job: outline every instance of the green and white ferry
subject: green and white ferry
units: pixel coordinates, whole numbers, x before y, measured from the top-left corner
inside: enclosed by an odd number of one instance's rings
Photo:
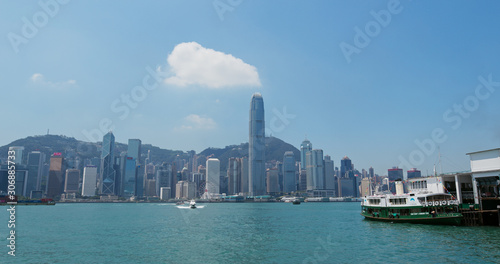
[[[452,195],[445,193],[410,193],[408,194],[383,194],[364,197],[361,203],[362,210],[361,215],[370,220],[385,221],[397,223],[412,223],[425,224],[448,225],[460,225],[462,220],[463,216],[458,210],[458,206],[459,202],[452,197]]]

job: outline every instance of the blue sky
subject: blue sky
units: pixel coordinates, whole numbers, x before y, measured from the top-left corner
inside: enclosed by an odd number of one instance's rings
[[[46,9],[36,1],[0,1],[0,83],[2,94],[0,101],[4,114],[0,145],[7,144],[19,138],[47,133],[67,135],[82,140],[90,141],[111,126],[118,143],[133,137],[162,148],[200,151],[210,146],[219,147],[248,141],[249,104],[254,91],[263,94],[268,132],[298,147],[306,135],[313,145],[332,157],[338,167],[343,156],[349,156],[357,169],[374,167],[377,174],[386,174],[389,167],[406,164],[430,173],[441,149],[443,171],[469,170],[467,152],[500,147],[500,36],[498,32],[500,4],[494,1],[443,1],[435,2],[403,1],[226,1],[57,1],[41,0],[49,5]],[[122,99],[134,93],[137,100],[128,105]],[[149,91],[142,86],[145,77],[150,85],[158,84]],[[357,51],[348,55],[340,46],[349,47]]]

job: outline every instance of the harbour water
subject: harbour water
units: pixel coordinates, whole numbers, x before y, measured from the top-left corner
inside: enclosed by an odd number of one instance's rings
[[[364,220],[360,215],[360,203],[347,203],[303,203],[299,205],[288,203],[250,203],[236,204],[222,203],[200,204],[204,208],[192,209],[182,209],[173,204],[111,204],[58,204],[54,206],[18,206],[16,212],[16,257],[9,256],[7,247],[8,217],[5,207],[1,208],[0,219],[0,232],[3,242],[0,263],[390,263],[500,263],[500,227],[463,227],[381,223]]]

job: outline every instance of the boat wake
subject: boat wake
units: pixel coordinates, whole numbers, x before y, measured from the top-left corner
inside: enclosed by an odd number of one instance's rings
[[[182,206],[180,205],[175,207],[178,207],[176,208],[183,209],[191,209],[189,205],[186,206],[182,205]],[[196,206],[196,209],[204,208],[205,206],[203,205],[201,206]]]

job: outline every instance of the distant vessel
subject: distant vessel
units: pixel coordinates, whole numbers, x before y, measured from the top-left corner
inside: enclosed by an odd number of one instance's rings
[[[15,202],[13,203],[12,204],[18,205],[54,205],[56,204],[54,200],[48,198],[44,198],[36,200],[17,200],[17,196],[14,200],[10,201],[10,202],[9,201],[8,196],[0,196],[0,206],[3,205],[7,205],[12,203],[9,203],[11,202]]]
[[[293,200],[292,203],[292,204],[297,205],[301,203],[300,199],[297,198]]]
[[[463,217],[458,211],[458,200],[453,199],[452,195],[445,193],[412,193],[408,194],[401,194],[397,195],[389,194],[366,196],[361,203],[362,210],[361,215],[367,219],[381,221],[387,221],[397,223],[413,223],[426,224],[449,225],[460,225]]]
[[[191,200],[190,203],[190,208],[192,209],[196,209],[196,204],[195,200]]]

